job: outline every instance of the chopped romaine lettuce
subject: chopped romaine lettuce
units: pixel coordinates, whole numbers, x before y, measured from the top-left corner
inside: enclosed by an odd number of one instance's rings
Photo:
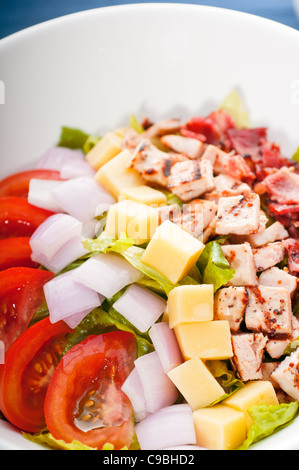
[[[42,432],[33,434],[23,432],[23,437],[26,439],[39,445],[41,445],[54,450],[97,450],[97,449],[89,447],[83,444],[78,441],[74,441],[71,443],[67,443],[62,440],[58,440],[53,437],[52,434],[47,431]],[[104,445],[103,450],[107,450],[106,449]],[[108,442],[107,445],[111,445]]]
[[[137,118],[133,113],[130,117],[129,126],[135,130],[136,132],[141,133],[144,131],[143,127],[139,122]]]
[[[99,334],[117,329],[130,332],[134,334],[136,338],[138,357],[154,350],[153,346],[147,334],[140,333],[136,328],[114,309],[111,306],[107,300],[107,304],[104,304],[102,308],[95,309],[87,315],[67,338],[67,342],[66,351],[76,344],[84,340],[88,335]],[[107,311],[103,309],[107,307]],[[111,305],[114,302],[110,301]]]
[[[63,126],[61,129],[60,140],[59,138],[58,146],[62,147],[66,147],[72,149],[79,149],[84,151],[84,153],[88,153],[99,140],[101,140],[99,136],[90,135],[79,129],[67,127]]]
[[[245,108],[241,97],[237,91],[234,90],[228,94],[224,99],[220,107],[220,109],[224,110],[234,119],[235,123],[238,128],[250,128],[250,122],[249,115]]]
[[[299,163],[299,146],[298,148],[292,157],[292,161],[293,160]]]
[[[219,399],[212,403],[210,406],[212,406],[222,401],[234,393],[241,388],[244,387],[244,383],[235,377],[234,373],[230,370],[228,368],[226,361],[216,360],[210,360],[205,363],[207,367],[211,373],[218,381],[225,391],[226,393],[222,395]]]
[[[295,401],[288,404],[284,403],[277,405],[267,405],[263,404],[253,407],[248,411],[253,420],[254,423],[249,430],[246,439],[242,445],[238,450],[246,450],[253,444],[269,436],[275,432],[290,424],[297,415],[298,413],[298,402]]]
[[[231,269],[229,263],[225,257],[221,249],[221,245],[223,242],[223,240],[215,240],[206,244],[206,245],[198,261],[197,265],[202,276],[203,284],[214,284],[214,291],[216,291],[223,285],[233,278],[235,274],[235,270]]]

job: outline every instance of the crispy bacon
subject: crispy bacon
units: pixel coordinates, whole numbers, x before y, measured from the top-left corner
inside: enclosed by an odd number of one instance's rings
[[[291,168],[283,167],[281,169],[274,173],[266,177],[264,181],[265,186],[272,201],[278,202],[280,204],[286,204],[288,205],[299,204],[299,176],[290,169]]]
[[[267,129],[263,127],[264,128],[257,128],[249,129],[245,128],[239,129],[233,128],[227,130],[227,134],[230,141],[232,147],[238,154],[243,155],[250,155],[254,161],[260,161],[262,156],[262,145],[267,136]]]

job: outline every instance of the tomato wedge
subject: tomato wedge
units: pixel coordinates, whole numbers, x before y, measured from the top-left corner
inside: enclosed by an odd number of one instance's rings
[[[136,340],[133,334],[122,331],[114,331],[100,335],[93,335],[75,346],[65,355],[53,374],[45,399],[45,416],[48,429],[56,439],[61,439],[68,443],[77,440],[90,447],[101,449],[106,442],[113,444],[115,449],[120,449],[127,445],[129,449],[133,436],[133,414],[131,402],[120,388],[132,369],[137,355]]]
[[[45,428],[44,409],[44,400],[49,382],[57,365],[62,357],[65,344],[65,335],[71,331],[67,325],[62,321],[51,325],[48,317],[30,327],[18,338],[5,355],[5,364],[0,367],[0,408],[5,417],[15,426],[23,431],[32,432],[38,432]]]
[[[52,272],[32,268],[22,267],[14,267],[0,272],[0,339],[4,342],[6,351],[27,327],[35,312],[43,305],[45,301],[43,289],[44,284],[53,279],[54,275]]]
[[[6,197],[0,197],[0,239],[19,236],[24,237],[31,236],[39,225],[47,219],[47,218],[54,213],[29,204],[27,200],[20,197],[8,196]]]
[[[15,196],[20,197],[27,198],[29,189],[30,180],[34,178],[38,179],[57,180],[61,180],[60,173],[59,171],[47,169],[34,169],[16,173],[7,177],[0,181],[0,197],[9,196]]]
[[[32,251],[29,242],[31,237],[13,237],[9,238],[0,240],[0,271],[7,269],[11,267],[28,267],[37,268],[38,264],[32,261],[31,257]]]

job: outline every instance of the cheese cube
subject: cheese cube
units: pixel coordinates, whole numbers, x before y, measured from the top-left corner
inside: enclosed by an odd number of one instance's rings
[[[102,166],[97,172],[94,178],[100,183],[118,200],[121,190],[125,188],[143,185],[144,181],[135,169],[128,168],[131,158],[131,152],[127,149],[122,151]]]
[[[246,420],[247,429],[249,429],[253,423],[253,421],[248,412],[251,407],[256,406],[261,404],[270,405],[277,405],[279,404],[274,387],[270,381],[250,381],[245,386],[223,401],[223,404],[244,413]]]
[[[194,357],[169,371],[167,374],[177,388],[194,411],[209,405],[224,395],[225,391],[207,368],[200,358]]]
[[[204,244],[195,238],[180,227],[167,219],[157,228],[152,238],[144,252],[141,259],[144,263],[158,271],[168,278],[171,282],[175,284],[181,280],[187,274],[197,261],[204,248]]]
[[[180,324],[174,327],[174,330],[182,353],[185,360],[187,360],[197,356],[203,360],[230,359],[233,355],[229,322],[225,320],[223,321],[211,321],[205,322]]]
[[[165,194],[160,191],[150,187],[150,186],[144,185],[135,187],[125,188],[121,189],[120,195],[133,200],[137,202],[142,203],[148,205],[152,205],[156,206],[167,203],[167,199]]]
[[[101,167],[107,162],[119,153],[121,152],[122,148],[122,138],[114,133],[108,133],[102,137],[92,149],[87,153],[86,157],[86,161],[96,170],[97,170]]]
[[[174,328],[177,324],[200,322],[213,320],[214,312],[214,289],[213,285],[206,285],[185,285],[174,288],[169,294],[168,298],[169,320],[170,328]]]
[[[193,413],[193,418],[196,436],[197,445],[207,448],[209,450],[234,450],[241,446],[246,438],[246,424],[244,414],[241,412],[220,404],[212,407],[198,410]]]
[[[149,206],[130,200],[125,200],[111,206],[108,212],[105,230],[105,233],[114,237],[115,238],[119,238],[122,232],[126,234],[130,238],[134,239],[136,244],[142,244],[150,240],[158,225],[158,215],[157,211]]]

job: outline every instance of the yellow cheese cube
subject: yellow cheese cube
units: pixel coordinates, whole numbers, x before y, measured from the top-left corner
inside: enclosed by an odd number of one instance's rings
[[[198,410],[193,413],[193,418],[197,442],[197,445],[207,448],[209,450],[234,450],[241,446],[246,438],[246,425],[244,413],[220,404],[212,407]]]
[[[254,422],[247,411],[252,407],[262,404],[269,405],[278,405],[279,403],[274,387],[270,381],[251,381],[253,382],[248,382],[245,386],[223,401],[223,404],[230,407],[240,411],[244,412],[246,420],[247,428],[248,430]]]
[[[166,195],[160,191],[157,190],[146,185],[140,185],[142,186],[126,188],[122,189],[120,195],[133,200],[144,204],[149,205],[157,206],[162,204],[166,204],[167,200]]]
[[[108,133],[102,137],[94,147],[87,153],[86,158],[87,161],[96,171],[108,161],[122,151],[122,138],[114,133]]]
[[[121,137],[123,139],[125,135],[129,128],[125,127],[118,127],[120,128],[116,128],[113,132],[116,136]]]
[[[177,388],[191,407],[193,411],[209,405],[224,395],[225,391],[210,372],[200,358],[196,357],[187,361],[169,371],[168,375]]]
[[[185,285],[174,288],[169,294],[168,298],[169,320],[170,329],[181,323],[189,323],[213,320],[214,314],[214,289],[213,285]]]
[[[118,200],[121,191],[125,188],[143,185],[144,181],[141,177],[136,170],[128,168],[128,165],[130,161],[132,156],[130,151],[126,149],[121,152],[101,167],[97,172],[94,178],[100,183]]]
[[[141,204],[131,200],[125,200],[112,205],[109,209],[106,222],[105,233],[114,237],[115,238],[119,238],[122,232],[126,234],[130,238],[134,239],[136,244],[142,244],[150,240],[157,227],[159,222],[158,213],[155,209],[143,204]]]
[[[146,264],[157,270],[175,284],[181,280],[187,274],[197,261],[204,248],[204,244],[171,221],[167,220],[158,227],[143,254],[141,260]]]
[[[185,360],[187,360],[197,356],[203,360],[230,359],[233,355],[230,327],[228,321],[207,321],[209,322],[190,323],[180,324],[174,327],[174,330],[182,353]]]

